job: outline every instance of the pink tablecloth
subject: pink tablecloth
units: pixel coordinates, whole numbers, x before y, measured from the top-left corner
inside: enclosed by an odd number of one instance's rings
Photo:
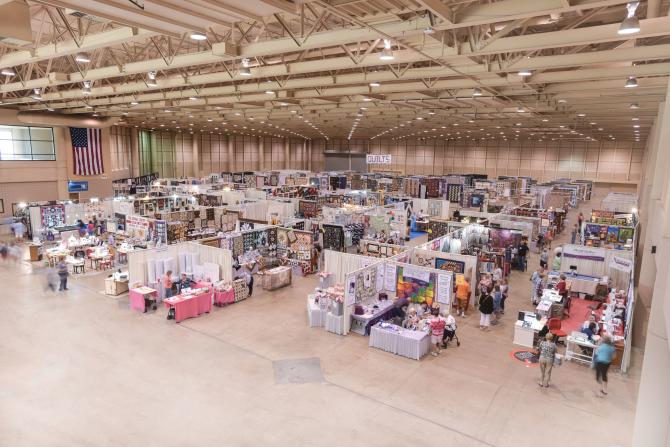
[[[143,312],[145,311],[145,294],[141,293],[138,289],[129,289],[129,296],[130,308],[133,309],[139,310]],[[154,290],[152,293],[146,294],[152,296],[153,300],[157,300],[158,292]]]
[[[212,292],[207,292],[198,295],[184,296],[180,295],[164,300],[165,306],[169,308],[174,306],[175,312],[175,322],[180,322],[186,319],[199,316],[200,314],[210,312],[212,303]]]
[[[214,291],[214,304],[221,305],[226,304],[230,304],[235,302],[235,298],[234,289],[231,288],[229,291]]]

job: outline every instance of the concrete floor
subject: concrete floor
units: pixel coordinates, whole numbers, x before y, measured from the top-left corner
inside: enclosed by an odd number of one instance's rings
[[[538,370],[511,359],[513,325],[517,309],[529,309],[529,273],[513,272],[507,316],[487,334],[478,329],[478,315],[474,311],[465,319],[458,318],[461,347],[452,346],[439,357],[413,361],[368,347],[368,339],[354,334],[344,337],[325,332],[322,328],[308,328],[305,307],[306,294],[316,285],[316,278],[295,278],[292,286],[269,294],[257,288],[251,299],[178,324],[165,319],[165,308],[149,315],[129,311],[127,296],[116,298],[104,296],[102,274],[72,279],[70,292],[44,293],[44,274],[25,263],[18,267],[0,267],[0,283],[6,284],[0,321],[0,445],[5,446],[287,446],[413,446],[417,445],[518,447],[523,446],[563,447],[581,444],[610,447],[630,445],[642,356],[635,354],[630,375],[611,374],[609,397],[597,398],[593,372],[586,367],[567,363],[554,369],[551,388],[538,388]],[[286,360],[305,359],[313,371],[303,374],[304,384],[281,380],[285,372],[302,372]],[[605,192],[581,208],[585,212],[598,205]],[[537,254],[530,261],[532,269],[538,265]]]

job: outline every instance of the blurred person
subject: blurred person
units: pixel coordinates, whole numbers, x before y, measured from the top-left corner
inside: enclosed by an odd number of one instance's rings
[[[67,286],[67,282],[69,274],[68,270],[67,265],[63,259],[57,264],[57,270],[58,276],[60,280],[59,291],[66,291],[68,290]]]

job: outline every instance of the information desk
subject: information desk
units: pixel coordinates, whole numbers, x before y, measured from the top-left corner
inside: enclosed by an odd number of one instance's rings
[[[368,305],[364,305],[364,314],[358,315],[352,313],[351,318],[351,331],[363,335],[369,335],[371,326],[383,319],[385,319],[393,308],[393,302],[390,300],[382,300]]]
[[[281,267],[277,267],[263,271],[262,280],[262,288],[265,290],[274,290],[291,284],[292,278],[292,270],[290,267],[282,266]]]
[[[144,312],[146,312],[145,301],[155,303],[158,297],[158,290],[148,287],[144,286],[143,287],[135,288],[129,290],[129,294],[130,308]]]
[[[167,308],[174,308],[175,312],[175,322],[178,323],[186,319],[196,317],[204,313],[208,313],[211,311],[212,301],[212,295],[211,288],[205,292],[194,294],[189,292],[162,300]]]
[[[378,323],[371,327],[369,343],[369,346],[399,355],[405,357],[418,360],[427,354],[430,350],[431,346],[429,333],[422,331],[415,331],[404,329],[397,325],[386,323]]]
[[[517,320],[515,324],[514,338],[513,341],[514,344],[530,348],[534,347],[536,334],[543,328],[546,322],[545,318],[537,320],[535,313],[531,312],[525,312],[524,320]]]

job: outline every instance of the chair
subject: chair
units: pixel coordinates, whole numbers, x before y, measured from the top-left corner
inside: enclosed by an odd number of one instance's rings
[[[561,329],[561,319],[557,318],[550,318],[547,323],[548,328],[550,333],[555,336],[558,343],[561,338],[565,338],[568,334]]]

